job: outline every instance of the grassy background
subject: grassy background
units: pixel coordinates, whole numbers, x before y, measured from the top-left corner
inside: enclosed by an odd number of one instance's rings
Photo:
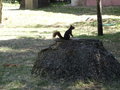
[[[115,82],[100,83],[94,82],[91,81],[87,83],[83,83],[82,81],[78,81],[73,83],[71,82],[67,83],[63,82],[59,83],[53,83],[52,81],[44,80],[40,78],[36,78],[31,75],[31,70],[34,62],[37,56],[37,53],[42,49],[53,43],[52,35],[53,31],[58,30],[63,34],[70,24],[74,25],[76,29],[73,32],[74,37],[77,38],[94,38],[102,40],[104,45],[107,50],[113,54],[118,61],[120,61],[120,15],[119,6],[115,7],[104,7],[103,10],[103,23],[107,25],[105,26],[104,27],[104,36],[98,37],[97,34],[96,10],[96,7],[71,7],[67,5],[63,4],[58,4],[60,5],[53,4],[49,7],[47,8],[43,8],[35,10],[19,10],[19,5],[14,5],[4,4],[3,13],[3,22],[0,26],[0,90],[81,90],[90,90],[88,89],[93,90],[93,89],[97,90],[118,90],[120,89],[119,80]],[[4,64],[15,64],[18,66],[8,67],[4,66]],[[112,26],[108,26],[107,24],[112,24]],[[87,18],[90,18],[90,20],[86,21]]]

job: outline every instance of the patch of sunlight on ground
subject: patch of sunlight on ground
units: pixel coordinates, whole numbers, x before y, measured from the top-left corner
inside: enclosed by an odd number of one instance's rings
[[[26,52],[31,49],[22,49],[18,50],[7,47],[0,47],[0,52],[9,52],[13,53],[14,52],[18,53],[22,52]]]
[[[10,36],[12,37],[7,36],[5,37],[0,37],[0,42],[2,40],[6,40],[15,39],[17,37],[15,36]]]
[[[26,26],[37,25],[37,24],[42,25],[62,25],[60,26],[65,25],[69,25],[75,22],[80,22],[84,21],[88,18],[91,18],[96,20],[97,19],[96,15],[80,15],[70,14],[62,13],[48,12],[40,10],[21,10],[11,9],[3,8],[3,24],[7,26],[5,27],[19,27],[24,26],[22,27]],[[103,19],[108,18],[120,18],[120,16],[107,15],[103,15]],[[15,8],[19,9],[16,7],[15,7]]]
[[[51,39],[52,38],[52,34],[50,34],[54,31],[59,30],[59,28],[55,28],[51,27],[53,28],[1,28],[0,33],[0,40],[4,40],[17,39],[24,37],[29,38],[42,38]],[[60,28],[60,30],[67,30],[64,28]]]
[[[5,90],[15,90],[13,89],[17,90],[17,89],[25,87],[25,85],[24,85],[19,81],[14,81],[12,82],[11,82],[5,86],[4,87]]]

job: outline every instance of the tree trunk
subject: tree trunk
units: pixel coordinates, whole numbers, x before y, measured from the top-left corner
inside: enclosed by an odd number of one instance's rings
[[[2,0],[0,0],[0,24],[2,21]]]
[[[102,20],[102,16],[101,13],[102,15],[102,10],[101,5],[102,7],[101,2],[101,0],[97,0],[97,15],[98,27],[98,36],[102,36],[103,34],[103,29]]]
[[[25,9],[25,0],[21,0],[20,5],[20,9]]]

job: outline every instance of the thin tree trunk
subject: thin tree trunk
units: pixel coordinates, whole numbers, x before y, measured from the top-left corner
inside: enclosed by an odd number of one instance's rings
[[[20,5],[20,9],[25,9],[25,0],[21,0]]]
[[[103,31],[102,18],[102,13],[101,4],[101,0],[97,0],[97,15],[98,27],[98,36],[102,36],[103,35]]]
[[[0,24],[2,21],[2,0],[0,0]]]

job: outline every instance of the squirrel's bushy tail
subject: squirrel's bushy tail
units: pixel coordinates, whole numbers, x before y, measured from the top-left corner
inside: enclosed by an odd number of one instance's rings
[[[53,38],[57,36],[61,39],[63,39],[63,38],[60,32],[59,31],[55,31],[53,34]]]

